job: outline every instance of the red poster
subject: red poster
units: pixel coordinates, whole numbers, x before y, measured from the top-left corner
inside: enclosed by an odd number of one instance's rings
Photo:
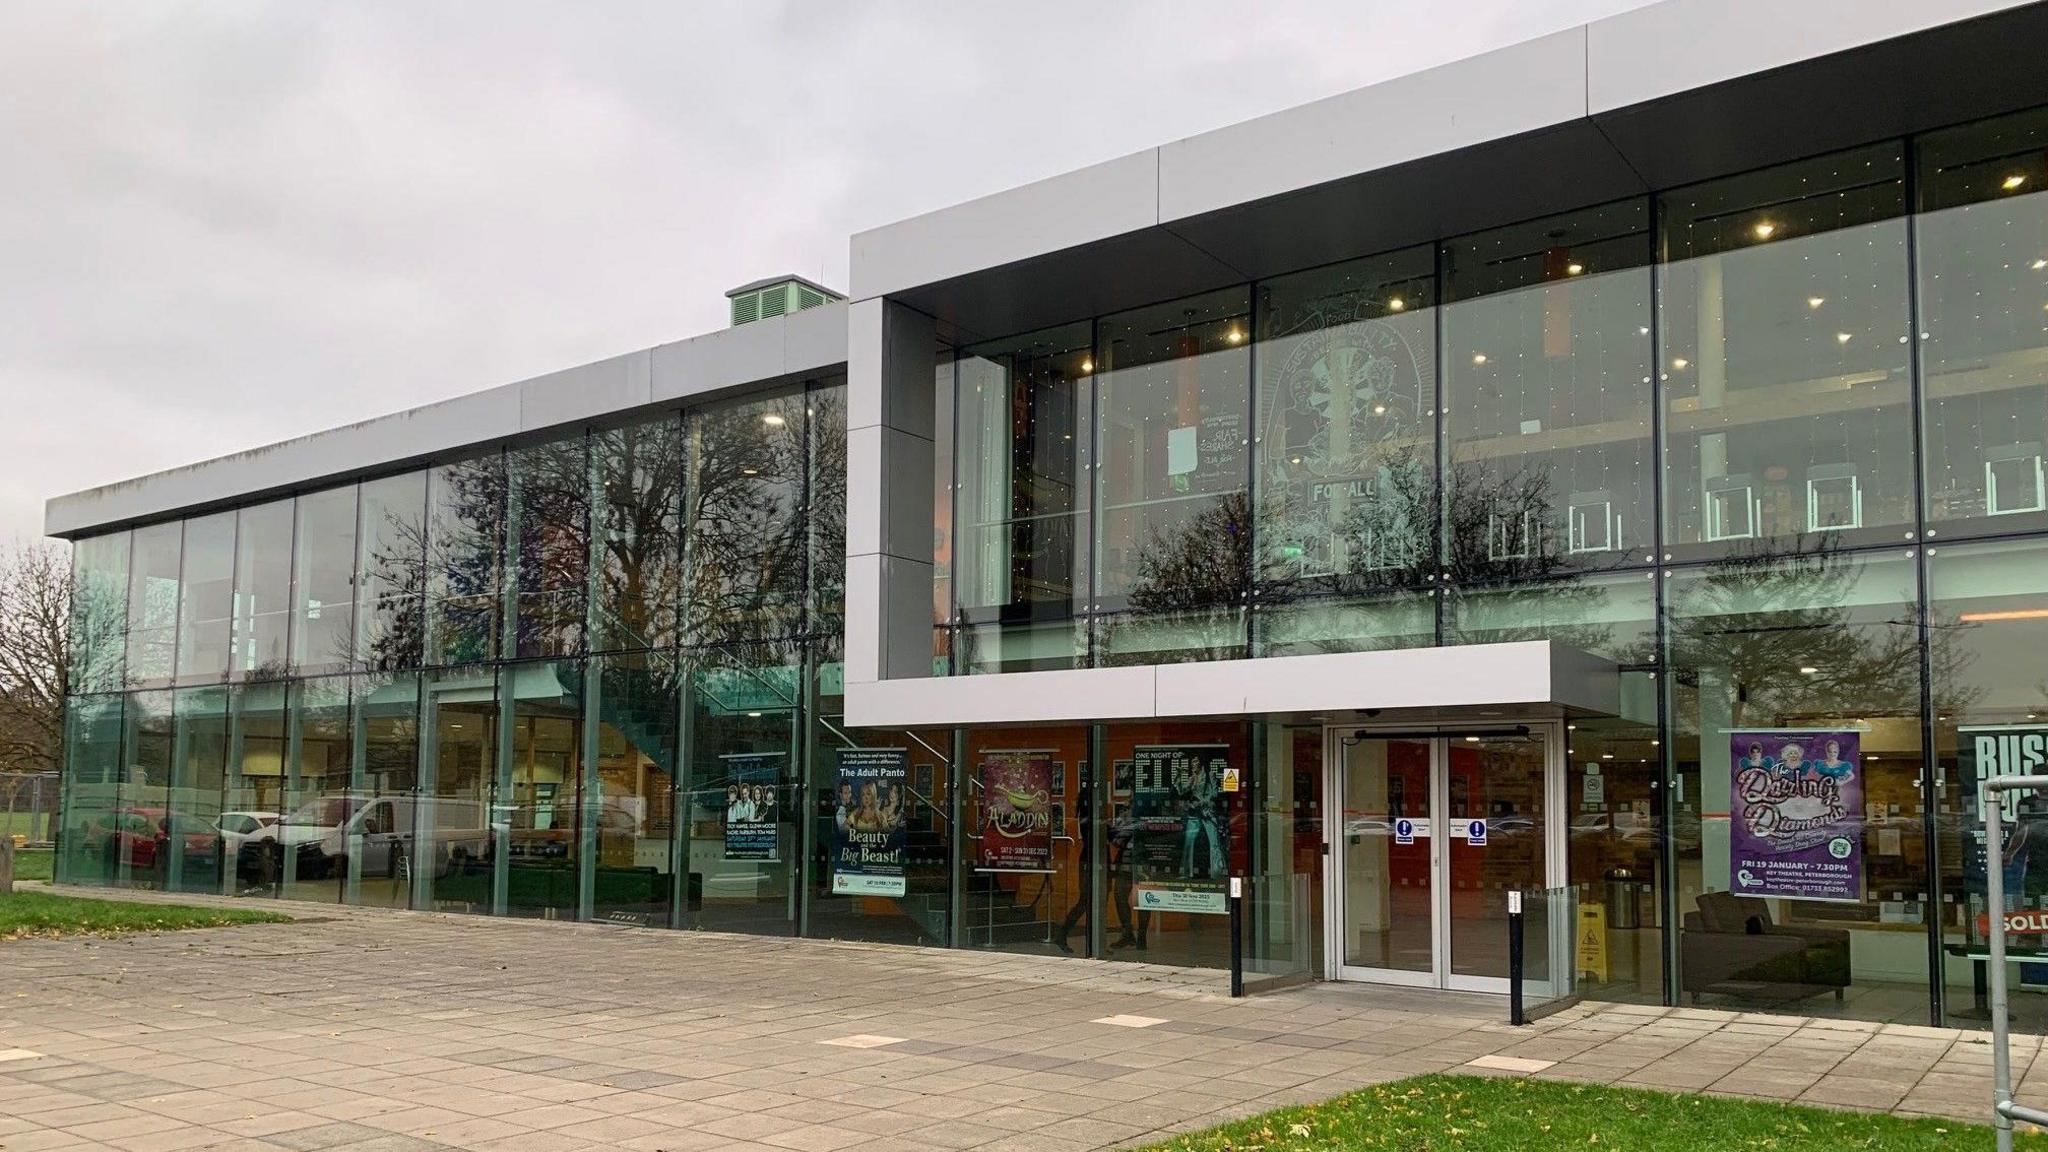
[[[1014,872],[1046,872],[1051,870],[1051,823],[1053,807],[1051,797],[1052,758],[1048,752],[991,752],[984,755],[980,767],[981,826],[977,869],[983,871]]]

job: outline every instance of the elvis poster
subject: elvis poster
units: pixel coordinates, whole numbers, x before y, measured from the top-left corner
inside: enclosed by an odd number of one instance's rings
[[[1132,813],[1133,895],[1139,910],[1226,914],[1229,851],[1227,798],[1222,783],[1230,763],[1227,745],[1160,745],[1134,748]]]

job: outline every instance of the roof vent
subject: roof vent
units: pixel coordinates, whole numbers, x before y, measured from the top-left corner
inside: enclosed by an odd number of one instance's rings
[[[843,295],[802,277],[790,275],[753,282],[726,292],[730,305],[730,324],[735,326],[819,306],[829,302],[847,299]]]

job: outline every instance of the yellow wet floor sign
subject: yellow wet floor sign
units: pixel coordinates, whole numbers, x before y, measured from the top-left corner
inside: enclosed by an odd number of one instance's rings
[[[1599,981],[1606,983],[1610,978],[1607,943],[1606,910],[1603,905],[1586,905],[1579,908],[1577,935],[1577,969],[1582,975],[1589,974]]]

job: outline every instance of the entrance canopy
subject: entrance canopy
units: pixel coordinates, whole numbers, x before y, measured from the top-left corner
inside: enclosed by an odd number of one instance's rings
[[[1559,712],[1613,714],[1619,712],[1620,678],[1615,663],[1548,640],[1506,643],[1113,668],[847,683],[847,722],[858,726],[899,727],[1075,722],[1410,709],[1426,709],[1434,715],[1470,711],[1542,708]]]

